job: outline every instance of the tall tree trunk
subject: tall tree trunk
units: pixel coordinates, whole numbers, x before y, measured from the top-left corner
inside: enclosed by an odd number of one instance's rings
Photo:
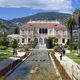
[[[80,15],[79,17],[79,21],[78,19],[79,23],[78,34],[78,52],[80,55]]]
[[[70,26],[70,51],[72,51],[73,39],[73,35],[72,26]]]
[[[6,39],[6,35],[4,30],[3,35],[3,41],[7,40]]]

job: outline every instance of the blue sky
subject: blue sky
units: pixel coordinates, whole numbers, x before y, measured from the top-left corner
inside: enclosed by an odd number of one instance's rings
[[[67,13],[72,13],[76,8],[80,8],[80,0],[0,0],[0,18],[7,19],[11,19],[16,18],[23,17],[35,14],[41,12],[56,12],[54,11],[58,12]]]

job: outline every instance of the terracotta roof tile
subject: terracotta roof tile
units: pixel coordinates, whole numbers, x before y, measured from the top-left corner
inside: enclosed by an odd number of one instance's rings
[[[27,28],[38,27],[48,27],[61,28],[66,28],[65,25],[64,25],[60,23],[52,22],[54,23],[50,22],[36,22],[34,23],[27,23],[23,25],[23,28]]]

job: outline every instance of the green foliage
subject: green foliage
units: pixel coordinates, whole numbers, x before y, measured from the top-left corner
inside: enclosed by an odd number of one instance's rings
[[[6,40],[4,41],[3,42],[3,46],[7,46],[8,48],[9,42],[10,41]]]
[[[19,28],[17,26],[14,30],[14,34],[19,34]]]
[[[47,48],[53,48],[53,47],[58,41],[58,39],[54,37],[50,36],[49,36],[47,40],[46,38],[46,42],[45,40]],[[54,44],[53,45],[53,43],[54,43]]]
[[[15,38],[12,42],[12,46],[13,48],[17,48],[18,46],[18,42]]]
[[[0,40],[0,45],[4,44],[3,43],[3,40]]]
[[[24,46],[23,47],[26,52],[29,51],[29,45],[28,44],[24,44]]]
[[[52,37],[48,37],[50,38],[46,39],[46,47],[50,49],[53,47],[53,38]]]
[[[74,16],[79,15],[80,15],[80,9],[76,9],[73,13]]]
[[[1,50],[6,50],[8,48],[6,46],[2,46],[1,44],[0,49]]]
[[[78,45],[75,41],[74,43],[70,43],[69,48],[70,50],[71,48],[72,46],[72,50],[76,50],[78,47]]]
[[[66,56],[67,56],[72,59],[72,60],[80,65],[80,57],[77,57],[78,53],[78,51],[77,50],[73,50],[70,54],[66,54]]]
[[[9,42],[6,38],[6,40],[1,39],[0,41],[0,45],[7,46],[8,48]]]
[[[69,48],[69,45],[65,44],[64,47],[65,48]]]
[[[31,40],[31,44],[33,48],[35,48],[38,42],[39,41],[35,38],[32,42]]]
[[[53,51],[57,51],[61,48],[59,46],[55,46],[53,49],[55,50]]]
[[[67,41],[65,45],[64,44],[64,48],[69,49],[69,44],[71,44]]]
[[[56,43],[58,42],[58,39],[54,37],[53,38],[53,42]]]

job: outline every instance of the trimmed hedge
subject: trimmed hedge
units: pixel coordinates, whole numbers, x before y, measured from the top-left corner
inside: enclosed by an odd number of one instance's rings
[[[56,46],[52,49],[54,49],[54,51],[59,51],[60,47],[58,46]]]
[[[8,48],[6,46],[2,46],[1,44],[0,49],[1,50],[6,50]]]

